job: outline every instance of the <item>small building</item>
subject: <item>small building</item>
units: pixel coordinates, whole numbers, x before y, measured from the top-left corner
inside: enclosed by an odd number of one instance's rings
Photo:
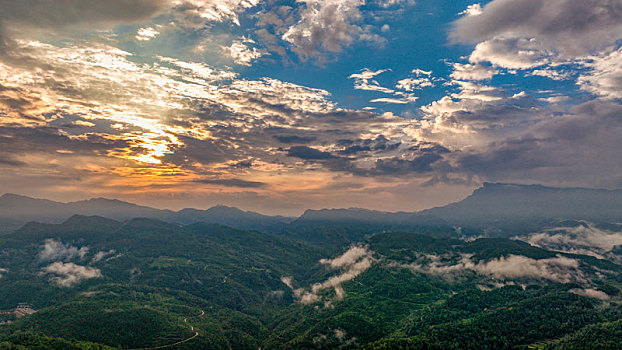
[[[37,310],[33,309],[31,305],[26,303],[19,303],[14,312],[16,318],[20,318],[35,313],[36,311]]]

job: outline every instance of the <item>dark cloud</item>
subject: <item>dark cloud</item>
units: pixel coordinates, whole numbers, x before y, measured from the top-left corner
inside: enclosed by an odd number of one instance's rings
[[[236,158],[237,156],[234,150],[230,149],[220,140],[203,140],[185,136],[178,136],[179,141],[184,145],[180,146],[175,146],[173,153],[165,155],[162,159],[163,162],[170,163],[186,167],[191,167],[191,164],[197,162],[203,164],[210,164]]]
[[[352,155],[357,154],[363,152],[368,152],[372,149],[368,146],[367,146],[356,145],[347,147],[343,150],[339,151],[340,154],[348,155]]]
[[[14,154],[27,154],[33,152],[54,153],[58,150],[70,150],[75,153],[80,154],[99,154],[111,150],[126,148],[130,144],[125,140],[120,140],[101,134],[92,133],[83,135],[78,138],[70,138],[58,129],[50,127],[0,127],[0,145],[3,153]]]
[[[1,154],[0,155],[0,165],[5,166],[10,166],[17,167],[26,165],[27,164],[23,162],[6,156]]]
[[[387,159],[377,159],[375,169],[371,170],[374,175],[402,175],[412,173],[426,173],[434,171],[432,164],[443,158],[441,155],[434,153],[425,153],[410,160],[395,157]]]
[[[98,24],[126,23],[132,21],[144,20],[153,16],[167,4],[167,0],[108,0],[104,1],[98,0],[22,0],[18,1],[0,1],[0,20],[6,23],[29,27],[52,29],[57,29],[80,25],[88,25],[91,29]]]
[[[335,158],[331,153],[318,150],[310,147],[304,146],[292,146],[288,151],[287,156],[294,157],[306,160],[323,160],[328,159]]]
[[[266,184],[262,182],[250,181],[239,179],[220,179],[212,180],[208,179],[199,180],[195,181],[199,183],[219,185],[227,187],[250,188],[260,188],[266,186]]]
[[[597,184],[601,186],[613,186],[619,181],[622,170],[622,140],[619,136],[622,132],[622,105],[594,100],[572,108],[567,114],[551,113],[528,127],[513,130],[512,136],[507,136],[501,140],[492,142],[480,149],[456,150],[447,155],[455,166],[445,170],[452,172],[476,175],[483,179],[510,181],[531,179],[539,182],[556,181],[568,182],[577,185]]]
[[[304,144],[312,142],[316,140],[316,137],[310,137],[294,135],[277,135],[273,137],[281,143],[290,144]]]

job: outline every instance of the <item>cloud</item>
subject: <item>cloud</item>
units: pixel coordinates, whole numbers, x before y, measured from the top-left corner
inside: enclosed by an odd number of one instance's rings
[[[549,64],[553,60],[555,60],[553,52],[547,50],[545,46],[539,41],[533,38],[528,39],[524,38],[494,38],[477,44],[474,50],[469,57],[469,61],[473,63],[489,62],[496,66],[509,69],[529,69]]]
[[[587,283],[586,277],[580,269],[579,261],[559,255],[553,258],[543,259],[538,260],[519,255],[510,255],[478,262],[474,262],[470,255],[461,255],[458,259],[426,254],[422,262],[414,263],[408,266],[413,270],[419,272],[439,276],[450,279],[458,277],[466,272],[470,271],[502,281],[509,280],[544,280],[561,283]]]
[[[148,41],[154,38],[159,34],[160,34],[159,31],[158,31],[151,27],[147,27],[143,28],[140,28],[137,32],[136,39],[140,41]]]
[[[387,69],[383,69],[375,71],[372,71],[366,68],[359,73],[350,74],[349,79],[354,79],[354,88],[358,90],[374,91],[386,94],[391,94],[395,96],[391,98],[376,98],[369,101],[373,103],[381,103],[404,104],[415,102],[418,98],[414,94],[402,91],[396,91],[392,89],[381,86],[377,81],[373,79],[375,76],[391,70]],[[416,88],[420,88],[428,86],[432,86],[432,84],[428,78],[421,78],[417,79],[406,79],[399,81],[395,88],[407,91],[411,91]]]
[[[289,135],[275,135],[274,138],[280,142],[286,144],[291,144],[295,143],[302,144],[309,143],[315,141],[317,138],[313,136],[309,136]]]
[[[69,261],[78,258],[83,259],[89,251],[89,247],[84,246],[79,248],[69,244],[63,244],[62,242],[52,239],[47,239],[41,249],[38,255],[40,261]]]
[[[379,103],[400,104],[406,104],[415,102],[419,99],[418,98],[412,94],[405,94],[398,92],[398,94],[403,95],[403,97],[393,98],[377,98],[370,100],[370,102],[375,103]]]
[[[320,56],[326,52],[331,53],[340,52],[345,47],[349,46],[356,41],[366,41],[378,44],[382,44],[385,40],[373,33],[366,27],[356,24],[361,21],[363,16],[359,8],[365,2],[360,0],[304,0],[305,7],[300,12],[300,20],[292,26],[282,35],[282,39],[292,45],[292,50],[303,60]]]
[[[30,0],[22,0],[18,1],[0,1],[0,25],[4,23],[4,30],[11,29],[11,36],[15,35],[20,36],[31,28],[36,28],[54,31],[80,27],[92,30],[100,29],[115,24],[136,22],[149,19],[166,9],[168,4],[168,0],[111,0],[107,1],[89,0],[58,0],[52,1]]]
[[[335,300],[342,300],[345,296],[345,292],[341,285],[346,282],[352,280],[370,268],[375,261],[373,257],[373,252],[366,246],[356,245],[352,245],[345,253],[333,259],[321,259],[320,263],[328,266],[333,270],[340,270],[339,274],[328,278],[325,282],[312,284],[310,291],[302,288],[294,290],[295,295],[299,298],[299,302],[303,304],[311,304],[325,300],[318,293],[328,289],[333,289],[335,294]],[[284,283],[291,287],[291,280],[284,280]],[[325,305],[330,305],[330,299]]]
[[[384,93],[389,94],[393,94],[395,91],[391,89],[383,87],[375,80],[373,80],[374,77],[385,72],[389,71],[389,69],[383,69],[375,71],[370,70],[366,68],[359,73],[350,74],[349,79],[354,79],[354,88],[358,90],[375,91]]]
[[[610,52],[606,52],[598,56],[590,56],[583,65],[591,69],[580,76],[577,80],[577,84],[584,90],[588,91],[593,94],[611,100],[622,99],[622,48]]]
[[[577,288],[569,290],[569,292],[579,295],[597,299],[602,300],[608,300],[610,297],[605,293],[601,291],[589,288],[584,289]]]
[[[476,16],[482,14],[482,8],[480,4],[478,3],[470,5],[465,9],[465,10],[459,13],[459,15],[472,16]]]
[[[604,258],[614,247],[622,245],[622,232],[612,231],[598,228],[590,223],[583,222],[573,227],[561,227],[549,229],[543,232],[530,234],[524,237],[516,237],[536,246],[541,247],[546,249],[570,253],[590,255],[600,258]]]
[[[287,156],[294,157],[306,160],[313,160],[330,159],[335,157],[328,152],[321,151],[310,147],[304,146],[292,146],[288,151]]]
[[[426,77],[422,78],[406,78],[398,81],[396,85],[396,89],[401,89],[407,91],[413,91],[417,89],[421,89],[426,87],[430,87],[435,86],[430,79]]]
[[[240,24],[238,14],[243,11],[254,7],[258,4],[258,0],[173,0],[173,12],[178,21],[181,25],[193,28],[199,28],[203,26],[208,22],[217,22],[230,21],[239,26]]]
[[[208,184],[212,184],[217,185],[228,187],[251,188],[260,188],[266,186],[266,184],[262,182],[242,180],[243,179],[213,179],[215,180],[207,179],[201,180],[196,180],[196,182]]]
[[[98,262],[102,260],[104,258],[110,255],[112,255],[116,253],[117,252],[113,249],[114,250],[104,251],[100,251],[95,254],[92,259],[92,262]]]
[[[479,148],[492,142],[505,140],[527,129],[530,124],[544,119],[547,112],[538,101],[525,94],[518,94],[510,97],[506,96],[497,89],[469,83],[461,84],[462,91],[458,94],[453,95],[454,99],[450,97],[445,97],[421,109],[427,114],[418,131],[422,139],[440,143],[450,148],[457,149],[462,149],[466,147]]]
[[[267,53],[254,47],[252,49],[247,46],[249,44],[254,44],[254,41],[249,39],[244,39],[239,41],[235,41],[228,47],[223,46],[222,49],[224,50],[225,54],[232,58],[234,62],[240,65],[250,66],[252,61],[257,59]]]
[[[321,259],[319,263],[330,266],[333,269],[348,268],[354,265],[361,259],[369,255],[370,253],[368,248],[364,246],[352,246],[351,248],[341,255],[333,259]]]
[[[480,14],[476,16],[465,16],[456,21],[451,36],[454,40],[473,42],[479,42],[501,37],[509,39],[516,38],[534,38],[548,46],[562,52],[574,55],[594,50],[599,50],[622,37],[622,3],[618,0],[586,0],[582,1],[566,0],[527,0],[523,1],[503,0],[493,0],[484,6]]]
[[[103,277],[100,270],[96,268],[77,265],[73,263],[56,262],[42,269],[43,273],[55,275],[51,279],[51,281],[61,287],[72,287],[88,279],[99,278]]]
[[[491,79],[494,75],[498,73],[495,69],[479,64],[467,64],[453,63],[453,71],[450,76],[452,78],[458,80],[484,80]]]
[[[21,182],[40,189],[70,183],[71,191],[138,191],[142,193],[208,193],[214,186],[199,186],[195,179],[248,179],[251,173],[267,185],[254,187],[224,186],[225,193],[246,191],[272,197],[284,187],[269,173],[298,174],[307,169],[318,169],[325,176],[338,172],[369,177],[379,175],[402,176],[408,172],[421,176],[430,168],[421,163],[432,158],[419,148],[412,129],[416,122],[391,115],[338,108],[328,92],[270,78],[244,79],[228,69],[219,69],[207,64],[159,56],[154,63],[140,63],[129,53],[104,44],[67,45],[62,47],[31,41],[18,43],[20,50],[0,59],[0,77],[7,100],[0,99],[0,143],[6,152],[23,162],[22,168],[31,169],[19,176]],[[389,170],[398,165],[401,173],[392,175]],[[6,179],[12,174],[8,168],[1,176]],[[350,139],[355,143],[346,147],[341,143]],[[48,181],[39,181],[41,173],[46,173]]]

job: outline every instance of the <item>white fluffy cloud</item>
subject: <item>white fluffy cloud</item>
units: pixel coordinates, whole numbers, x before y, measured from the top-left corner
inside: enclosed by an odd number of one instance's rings
[[[140,41],[148,41],[154,38],[159,34],[161,33],[152,27],[146,27],[144,28],[140,28],[137,32],[136,39]]]
[[[92,262],[98,262],[102,260],[104,258],[110,255],[112,255],[117,251],[113,250],[108,250],[110,251],[100,251],[96,253],[93,257]]]
[[[249,48],[248,44],[252,44],[255,42],[247,38],[242,40],[234,41],[230,46],[226,47],[222,47],[226,55],[232,58],[234,62],[241,65],[250,66],[252,61],[264,55],[265,52],[254,47],[253,48]]]
[[[365,2],[361,0],[304,0],[305,7],[300,13],[300,20],[289,28],[283,35],[282,39],[288,42],[293,46],[292,50],[298,54],[302,59],[319,56],[324,52],[337,52],[357,41],[365,41],[379,43],[383,43],[384,39],[373,33],[367,28],[358,24],[362,18],[362,14],[359,9]]]
[[[416,88],[420,88],[428,86],[433,86],[429,78],[408,79],[403,79],[397,83],[396,88],[405,91],[397,91],[393,89],[382,86],[374,77],[390,70],[388,69],[384,69],[373,71],[366,68],[359,73],[350,74],[349,79],[354,79],[354,88],[358,90],[362,90],[378,92],[393,95],[393,97],[384,97],[371,99],[370,102],[375,103],[405,104],[414,102],[419,98],[409,92]]]
[[[51,279],[51,281],[61,287],[72,287],[87,279],[100,278],[102,277],[101,271],[96,268],[78,265],[73,263],[55,262],[44,268],[42,273],[54,275]]]
[[[342,287],[342,284],[355,278],[370,268],[375,260],[373,257],[373,252],[369,250],[367,246],[353,245],[343,254],[333,259],[321,259],[320,263],[328,266],[334,270],[340,270],[339,274],[329,278],[324,282],[313,284],[309,290],[301,288],[293,290],[295,294],[299,299],[300,303],[305,304],[312,304],[323,300],[319,293],[328,289],[334,289],[335,297],[336,301],[344,298],[345,292]],[[282,281],[291,288],[291,279]],[[327,305],[330,305],[330,301],[327,301]]]
[[[490,79],[498,72],[493,68],[489,67],[479,64],[467,64],[453,63],[453,71],[450,77],[457,80],[483,80]]]
[[[511,69],[528,69],[548,64],[551,60],[552,53],[548,51],[540,42],[535,39],[516,38],[518,39],[494,38],[477,44],[469,59],[471,63],[489,62],[496,66]]]
[[[469,5],[465,10],[459,13],[461,15],[472,16],[476,16],[482,14],[482,8],[480,4],[478,3],[470,5]]]
[[[64,244],[60,241],[52,239],[47,239],[41,249],[39,253],[39,260],[44,261],[68,261],[72,260],[76,258],[84,258],[88,252],[89,248],[85,246],[79,248],[69,244]]]
[[[580,269],[579,261],[559,255],[553,258],[543,259],[538,260],[519,255],[510,255],[478,262],[474,262],[470,255],[463,255],[458,259],[449,259],[445,257],[434,255],[426,255],[422,262],[412,264],[408,266],[415,271],[444,277],[451,279],[470,271],[502,281],[511,280],[544,280],[562,283],[568,283],[572,282],[583,283],[587,282],[585,275]]]
[[[349,76],[349,79],[354,79],[354,88],[358,90],[374,91],[389,94],[396,92],[394,90],[382,86],[373,78],[385,72],[389,71],[389,69],[384,69],[373,71],[366,68],[359,73],[354,73]]]
[[[517,237],[526,241],[535,246],[541,247],[550,250],[579,254],[585,254],[602,258],[616,246],[622,245],[622,232],[600,229],[589,223],[582,223],[573,227],[561,227],[547,230],[544,232],[530,234],[525,237]]]
[[[579,77],[577,82],[583,89],[592,93],[597,96],[601,96],[607,99],[622,99],[622,48],[596,56],[591,56],[586,59],[585,66],[592,69]]]
[[[205,25],[206,22],[215,22],[230,21],[239,26],[240,24],[238,15],[245,10],[253,7],[258,4],[258,0],[174,0],[173,2],[175,16],[182,25],[199,28]]]

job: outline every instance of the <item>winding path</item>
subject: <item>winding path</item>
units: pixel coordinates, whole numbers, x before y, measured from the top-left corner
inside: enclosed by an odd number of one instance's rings
[[[195,338],[199,335],[199,331],[195,331],[194,327],[190,324],[190,330],[195,332],[196,333],[192,336],[183,340],[170,344],[163,345],[154,347],[139,348],[133,349],[126,349],[129,350],[151,350],[162,349],[178,345],[184,343],[185,343]],[[205,313],[202,309],[200,315],[188,317],[184,318],[184,323],[188,324],[188,318],[197,318],[202,316],[206,314]]]

